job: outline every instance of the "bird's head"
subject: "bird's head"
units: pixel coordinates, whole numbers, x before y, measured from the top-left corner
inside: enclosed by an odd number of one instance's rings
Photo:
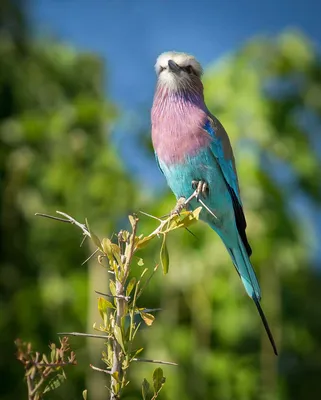
[[[158,57],[155,66],[155,68],[158,80],[158,85],[170,91],[176,92],[179,91],[187,91],[191,90],[203,93],[203,87],[201,82],[201,78],[203,71],[199,62],[191,55],[185,53],[175,52],[165,52]]]

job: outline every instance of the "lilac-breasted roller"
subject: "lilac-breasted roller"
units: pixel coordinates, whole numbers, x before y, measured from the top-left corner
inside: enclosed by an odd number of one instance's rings
[[[169,52],[159,55],[155,67],[158,80],[151,114],[152,126],[152,140],[157,161],[161,170],[165,176],[169,186],[178,200],[177,206],[183,205],[185,200],[189,198],[197,188],[207,208],[202,208],[199,218],[208,223],[213,230],[217,232],[226,247],[248,295],[253,299],[275,353],[277,356],[277,349],[266,318],[260,305],[261,293],[258,281],[250,260],[252,251],[246,236],[246,222],[243,210],[233,152],[227,133],[217,118],[210,113],[204,101],[203,86],[201,81],[202,67],[194,57],[184,53]],[[195,197],[188,205],[188,209],[195,209],[200,205]]]

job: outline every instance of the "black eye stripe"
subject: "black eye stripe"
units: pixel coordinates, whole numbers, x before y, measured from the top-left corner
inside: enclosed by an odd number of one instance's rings
[[[188,74],[192,74],[196,75],[195,71],[191,65],[189,65],[185,67],[180,67],[181,69],[182,70],[188,73]],[[163,71],[167,69],[166,67],[160,66],[159,69],[159,74]]]
[[[192,73],[195,74],[194,70],[191,65],[189,65],[185,67],[181,67],[181,69],[190,74]]]

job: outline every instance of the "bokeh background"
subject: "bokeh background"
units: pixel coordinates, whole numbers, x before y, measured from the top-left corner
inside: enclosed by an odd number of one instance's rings
[[[107,291],[109,277],[95,259],[81,266],[90,253],[90,247],[80,247],[81,233],[70,226],[34,217],[35,212],[66,211],[82,222],[86,217],[99,236],[110,236],[121,228],[128,228],[127,213],[140,210],[157,215],[167,214],[175,202],[155,164],[150,141],[150,110],[155,82],[153,67],[158,53],[172,49],[193,53],[205,67],[204,85],[207,104],[229,132],[235,151],[254,264],[262,286],[264,307],[280,350],[278,359],[273,355],[254,306],[245,293],[225,249],[217,236],[201,223],[192,229],[197,238],[184,231],[173,233],[169,240],[170,272],[165,278],[159,273],[148,289],[143,300],[144,306],[162,308],[153,325],[141,331],[140,344],[145,347],[144,356],[175,361],[181,366],[163,368],[167,380],[161,399],[270,400],[321,399],[321,253],[319,247],[321,228],[321,181],[320,177],[321,123],[320,1],[261,1],[241,0],[237,2],[173,0],[0,0],[0,177],[1,193],[0,214],[1,234],[0,395],[3,400],[27,398],[22,366],[15,359],[15,337],[32,342],[37,349],[45,352],[49,342],[57,340],[57,331],[92,331],[93,322],[98,321],[95,290]],[[48,399],[80,399],[83,388],[88,388],[90,400],[108,399],[104,378],[89,368],[89,362],[102,366],[99,357],[102,343],[72,337],[71,342],[77,354],[79,366],[69,368],[67,382],[57,390],[48,394]],[[151,375],[154,366],[138,364],[132,371],[125,399],[139,399],[141,379]],[[145,264],[154,265],[158,260],[157,244],[145,252]],[[142,216],[140,230],[146,234],[155,227],[152,221]]]

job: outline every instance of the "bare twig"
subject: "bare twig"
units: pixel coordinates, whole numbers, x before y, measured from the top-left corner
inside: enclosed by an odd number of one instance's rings
[[[157,220],[161,222],[162,220],[163,219],[154,216],[145,212],[141,211],[139,211],[140,213],[153,219]]]
[[[130,301],[130,296],[118,295],[113,295],[105,293],[98,291],[96,291],[94,292],[100,295],[112,298],[117,298],[124,299],[126,301]]]
[[[56,211],[56,213],[61,215],[68,219],[70,223],[75,225],[79,227],[83,232],[86,235],[90,237],[91,237],[90,233],[85,224],[82,224],[80,223],[72,217],[65,213],[60,211]]]
[[[112,373],[111,371],[104,369],[103,369],[93,366],[91,363],[90,366],[93,370],[105,373],[106,374],[107,374],[111,375]]]
[[[80,244],[80,247],[82,247],[87,237],[88,236],[83,236],[82,240]]]
[[[80,265],[82,265],[86,264],[93,256],[95,256],[100,249],[98,247],[85,261]],[[86,238],[86,236],[83,237]]]
[[[141,362],[153,363],[167,365],[178,366],[178,364],[173,362],[164,361],[160,360],[146,359],[137,358],[133,358],[132,361]]]
[[[35,216],[46,217],[44,218],[52,219],[57,221],[66,223],[70,223],[70,220],[57,217],[52,216],[47,214],[41,213],[35,213]]]
[[[65,217],[65,219],[63,218],[56,217],[46,214],[40,213],[36,213],[35,215],[59,221],[60,222],[69,223],[77,226],[83,231],[84,235],[91,237],[90,233],[85,224],[82,224],[77,221],[72,217],[65,213],[60,211],[56,211],[56,213],[61,215]]]
[[[106,340],[112,338],[112,336],[91,334],[86,333],[74,332],[61,332],[56,334],[59,334],[57,335],[75,336],[87,337],[91,338],[95,338],[106,339]]]

